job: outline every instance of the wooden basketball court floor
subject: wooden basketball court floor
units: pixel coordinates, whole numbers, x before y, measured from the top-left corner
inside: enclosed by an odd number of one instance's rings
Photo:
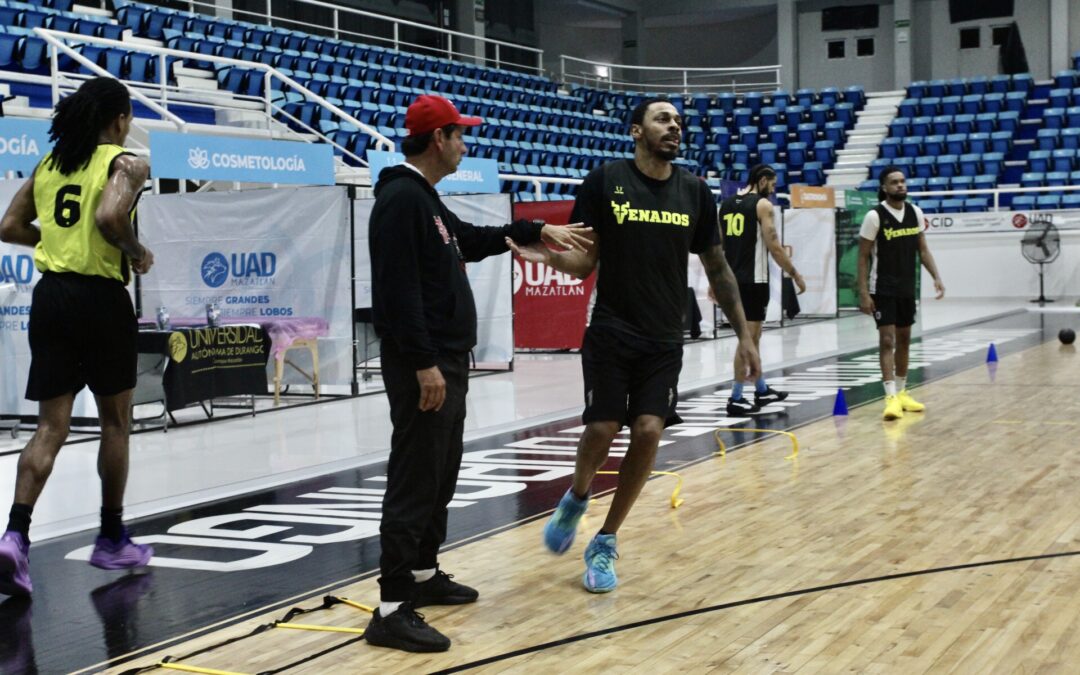
[[[794,429],[802,450],[792,462],[788,438],[774,435],[716,456],[673,468],[684,480],[682,507],[670,508],[673,477],[659,476],[650,482],[619,536],[619,589],[607,595],[592,595],[581,589],[582,549],[601,522],[611,495],[601,495],[591,506],[573,548],[561,558],[547,553],[540,544],[544,516],[467,542],[442,555],[442,567],[482,593],[475,606],[423,608],[427,619],[454,641],[450,652],[430,656],[369,647],[358,635],[275,628],[184,658],[281,618],[279,609],[119,666],[112,673],[153,666],[168,654],[184,665],[233,672],[348,673],[403,673],[470,670],[481,672],[889,672],[1076,672],[1080,657],[1080,467],[1075,455],[1080,424],[1080,356],[1054,341],[1004,356],[996,368],[983,364],[916,389],[928,411],[883,423],[880,400]],[[294,617],[292,622],[362,629],[369,615],[346,604]],[[373,576],[328,592],[367,605],[378,604],[378,586]],[[319,607],[324,592],[295,602],[298,607]]]

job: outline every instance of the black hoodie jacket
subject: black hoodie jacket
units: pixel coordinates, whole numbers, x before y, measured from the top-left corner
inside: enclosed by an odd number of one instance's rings
[[[462,221],[444,206],[435,190],[422,175],[407,166],[399,165],[382,170],[375,188],[376,200],[369,223],[369,249],[372,267],[372,296],[374,327],[378,336],[395,348],[419,370],[435,366],[435,354],[442,352],[469,352],[477,343],[477,316],[473,296],[464,264],[509,251],[503,239],[508,236],[519,245],[539,242],[542,224],[522,220],[500,227],[478,227]]]

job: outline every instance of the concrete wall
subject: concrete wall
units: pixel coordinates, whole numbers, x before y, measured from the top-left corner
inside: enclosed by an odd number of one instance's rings
[[[868,92],[894,89],[893,7],[891,3],[881,5],[879,12],[879,25],[877,29],[821,32],[821,17],[823,8],[844,5],[868,4],[863,0],[816,0],[812,2],[800,2],[798,8],[798,88],[819,88],[829,86],[862,85]],[[873,37],[875,41],[875,55],[870,57],[856,57],[856,40],[863,37]],[[827,43],[834,40],[844,40],[846,44],[845,58],[841,59],[828,59]]]
[[[992,45],[991,27],[1006,25],[1015,20],[1018,25],[1032,74],[1037,78],[1047,78],[1051,72],[1049,47],[1050,33],[1050,0],[1018,0],[1015,4],[1015,17],[952,24],[949,20],[948,0],[915,0],[915,19],[912,32],[916,57],[915,79],[943,79],[996,74],[999,70],[1000,48]],[[960,29],[978,27],[981,32],[981,45],[979,49],[960,49]]]

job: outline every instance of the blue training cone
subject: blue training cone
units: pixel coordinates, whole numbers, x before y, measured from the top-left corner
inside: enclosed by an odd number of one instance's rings
[[[988,350],[986,360],[987,363],[994,363],[998,362],[998,358],[995,346],[993,343],[991,343]]]
[[[843,389],[838,389],[835,401],[833,412],[833,416],[844,416],[848,415],[848,410]]]

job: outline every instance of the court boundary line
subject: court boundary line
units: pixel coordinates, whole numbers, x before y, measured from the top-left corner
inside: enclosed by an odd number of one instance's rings
[[[326,592],[365,580],[379,573],[377,569],[329,583],[317,588],[217,622],[113,658],[73,671],[74,675],[120,666],[148,654],[234,626],[261,614],[273,612],[295,603],[313,599]],[[551,509],[487,530],[443,547],[441,551],[450,551],[549,516],[556,509]],[[1024,307],[1000,314],[930,331],[919,336],[919,342],[940,333],[966,329],[979,324],[998,320],[1026,312]],[[776,370],[802,367],[817,362],[875,349],[870,347],[818,356],[795,365],[781,367]],[[983,367],[985,364],[977,364],[970,367],[922,380],[916,388]],[[693,467],[716,458],[712,453],[670,467],[676,471]],[[797,430],[833,417],[832,413],[822,415],[791,426],[784,426],[785,430]],[[573,419],[573,416],[538,424],[529,424],[512,431],[504,431],[480,437],[475,440]],[[702,395],[727,380],[720,380],[715,384],[700,385],[685,393],[687,397]],[[770,438],[758,438],[729,446],[727,453],[770,440]],[[850,405],[849,409],[857,409],[883,400],[884,392],[863,402]],[[224,646],[251,636],[245,635],[237,639],[229,639],[205,649],[210,652],[215,647]],[[329,654],[353,642],[349,641],[324,650],[320,655]],[[594,493],[594,497],[605,497],[615,492],[614,486],[606,490]],[[721,433],[739,433],[738,427],[724,427]],[[1046,339],[1022,350],[1034,349],[1050,341]],[[294,666],[288,665],[274,671],[281,672]],[[757,417],[750,417],[745,422],[751,423]],[[654,475],[649,481],[660,478]]]
[[[508,652],[437,671],[433,671],[432,675],[440,675],[460,672],[569,644],[656,624],[739,607],[851,587],[943,573],[1018,563],[1080,556],[1080,550],[953,565],[852,580],[772,594],[683,611],[581,634]]]

